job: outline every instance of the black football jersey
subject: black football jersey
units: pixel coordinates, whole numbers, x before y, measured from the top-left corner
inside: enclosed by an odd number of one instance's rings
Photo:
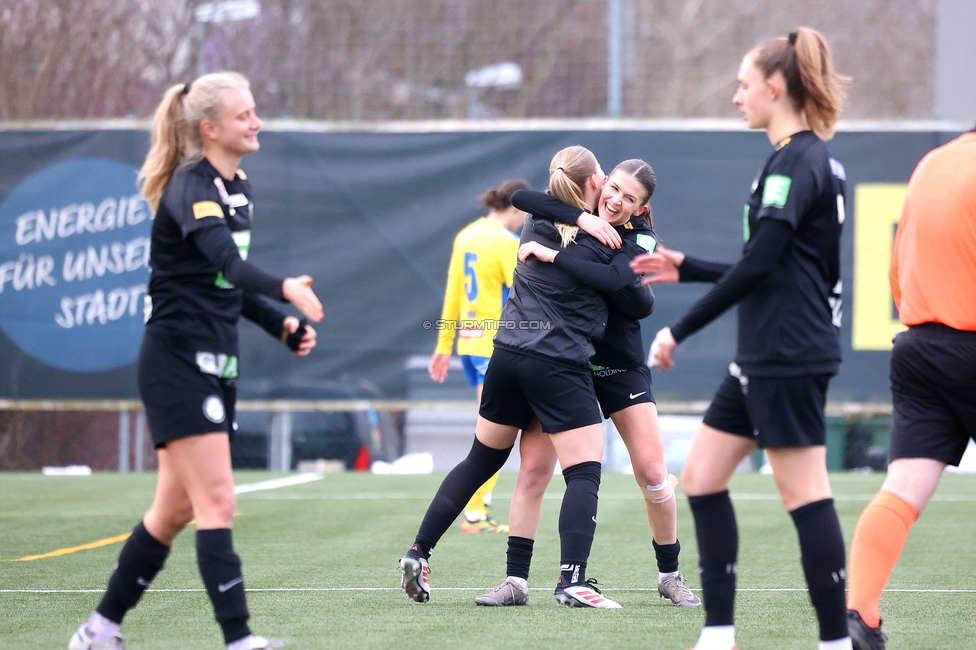
[[[250,184],[240,169],[231,180],[224,179],[205,158],[198,162],[185,164],[175,171],[163,194],[152,226],[150,261],[151,272],[147,302],[147,326],[159,326],[180,332],[187,344],[210,352],[237,355],[238,346],[237,323],[241,314],[243,292],[228,282],[192,241],[191,234],[204,228],[229,228],[242,258],[246,259],[250,243],[253,208]]]
[[[845,216],[846,180],[843,166],[832,157],[825,143],[811,131],[803,131],[781,141],[756,177],[744,214],[745,251],[749,250],[751,234],[762,219],[776,219],[788,223],[794,232],[794,236],[774,271],[738,304],[738,352],[736,361],[746,376],[792,376],[836,373],[841,360],[841,290],[840,263],[841,231]]]
[[[595,345],[595,352],[592,361],[594,369],[605,368],[637,368],[645,363],[645,353],[641,333],[640,320],[624,313],[620,305],[621,301],[637,302],[634,297],[637,293],[653,307],[654,295],[650,286],[640,284],[644,276],[636,276],[632,286],[607,296],[608,306],[608,317],[604,336]],[[626,227],[622,226],[617,228],[624,242],[623,249],[631,260],[641,254],[652,252],[656,249],[657,239],[642,217],[635,217]]]

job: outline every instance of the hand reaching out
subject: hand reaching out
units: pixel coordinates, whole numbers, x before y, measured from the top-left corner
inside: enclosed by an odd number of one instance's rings
[[[675,282],[679,281],[679,268],[683,262],[685,257],[683,252],[671,250],[659,245],[653,253],[648,253],[637,256],[630,264],[631,269],[636,273],[645,275],[644,284]]]
[[[656,367],[666,370],[672,370],[675,364],[672,358],[672,353],[677,345],[669,327],[665,327],[658,331],[651,345],[650,351],[647,362],[647,366]]]
[[[311,288],[313,280],[308,274],[297,277],[286,278],[282,284],[282,293],[284,298],[293,305],[305,316],[313,322],[320,322],[324,316],[323,306]]]

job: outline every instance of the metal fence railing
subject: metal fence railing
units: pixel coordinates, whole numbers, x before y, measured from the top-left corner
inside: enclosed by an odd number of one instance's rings
[[[340,399],[328,400],[240,400],[235,407],[240,412],[268,412],[271,418],[269,433],[269,469],[277,471],[289,471],[292,463],[292,414],[312,412],[407,412],[416,410],[433,411],[477,411],[477,403],[473,400]],[[118,412],[118,472],[145,471],[148,430],[142,404],[139,400],[74,400],[0,399],[0,411],[61,411]],[[891,415],[891,404],[879,402],[834,402],[826,404],[826,416],[852,418]],[[662,401],[657,404],[659,413],[666,415],[702,415],[708,406],[709,401]]]

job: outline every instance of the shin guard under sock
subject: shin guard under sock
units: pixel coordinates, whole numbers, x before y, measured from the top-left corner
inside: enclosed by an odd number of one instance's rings
[[[496,449],[488,447],[475,438],[467,457],[451,470],[440,486],[425,515],[415,541],[418,551],[425,559],[429,557],[430,551],[461,513],[465,505],[478,488],[500,470],[510,455],[512,447],[505,449]]]
[[[117,566],[109,580],[108,587],[96,611],[107,619],[116,623],[121,623],[127,611],[135,606],[156,575],[164,565],[170,549],[152,536],[140,521],[126,541],[120,553]]]
[[[233,549],[231,529],[218,529],[198,530],[196,539],[198,567],[207,591],[213,605],[216,619],[221,626],[226,644],[242,639],[251,633],[247,623],[249,616],[241,568],[241,560]]]
[[[823,499],[800,507],[790,513],[798,532],[802,564],[807,583],[811,601],[816,611],[819,624],[821,641],[831,641],[848,637],[845,598],[845,552],[842,534],[833,499]]]
[[[704,605],[706,613],[705,626],[734,626],[734,608],[737,568],[738,535],[736,518],[729,494],[727,490],[714,494],[688,497],[695,522]]]
[[[534,545],[534,540],[522,537],[510,536],[508,540],[507,561],[507,576],[517,577],[528,580],[529,572]]]
[[[598,502],[598,492],[601,479],[601,463],[594,461],[588,461],[563,469],[563,476],[567,486],[562,502],[558,524],[561,542],[561,571],[563,579],[571,584],[585,581],[585,568],[591,548],[596,526],[596,518]]]

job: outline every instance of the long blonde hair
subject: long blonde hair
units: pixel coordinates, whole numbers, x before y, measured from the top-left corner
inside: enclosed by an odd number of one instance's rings
[[[140,190],[153,210],[157,209],[160,199],[176,168],[182,163],[202,157],[202,138],[199,124],[205,119],[215,120],[223,107],[221,94],[226,90],[249,89],[249,83],[245,76],[235,72],[216,72],[203,75],[189,84],[177,84],[167,90],[153,117],[150,149],[137,178]]]
[[[799,27],[787,37],[777,37],[759,46],[752,51],[754,65],[760,70],[767,80],[778,69],[786,80],[788,94],[796,110],[803,113],[811,129],[824,141],[833,137],[836,121],[842,110],[846,95],[844,87],[851,79],[835,72],[830,47],[820,32],[810,27]]]
[[[576,207],[588,213],[592,208],[586,201],[583,189],[590,176],[596,173],[600,166],[594,154],[584,147],[575,145],[563,149],[556,153],[550,164],[549,191],[553,197],[569,205]],[[556,226],[560,233],[563,247],[573,242],[578,232],[578,227],[556,222]]]

